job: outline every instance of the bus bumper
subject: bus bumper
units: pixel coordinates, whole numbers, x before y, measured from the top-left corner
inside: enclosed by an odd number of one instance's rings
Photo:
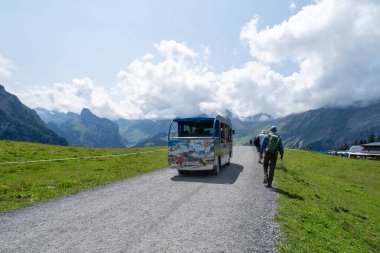
[[[212,170],[214,167],[214,161],[210,161],[206,164],[201,164],[203,163],[195,164],[181,164],[183,165],[177,164],[170,164],[169,167],[173,169],[188,171],[199,171]]]

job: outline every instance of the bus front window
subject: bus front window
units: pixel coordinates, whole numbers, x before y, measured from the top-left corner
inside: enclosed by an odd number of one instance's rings
[[[213,125],[213,121],[209,120],[200,120],[196,121],[190,121],[178,122],[180,127],[179,128],[180,130],[179,135],[185,137],[187,136],[192,137],[208,137],[212,136],[214,132]]]

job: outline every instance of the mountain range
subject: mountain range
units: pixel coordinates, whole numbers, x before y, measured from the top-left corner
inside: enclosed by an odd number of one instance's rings
[[[69,145],[74,146],[97,147],[110,147],[119,148],[127,146],[128,141],[119,134],[119,126],[115,123],[105,118],[96,117],[88,108],[83,108],[80,114],[72,113],[62,113],[55,111],[49,111],[43,108],[36,108],[35,110],[46,123],[49,128],[67,139]]]
[[[322,150],[336,148],[346,144],[350,145],[356,140],[366,139],[369,135],[374,134],[380,137],[380,100],[369,104],[364,104],[358,103],[345,108],[333,107],[325,107],[296,114],[292,114],[285,117],[263,122],[259,122],[252,125],[256,133],[263,129],[269,129],[271,125],[277,125],[285,146],[298,149],[305,148],[316,150]]]
[[[155,120],[143,119],[129,120],[125,119],[121,119],[114,122],[118,124],[120,130],[120,134],[129,141],[128,146],[136,146],[140,147],[145,146],[159,146],[166,145],[167,134],[171,121],[167,119]],[[165,139],[165,142],[162,140]]]
[[[84,108],[80,114],[70,112],[66,113],[51,111],[41,108],[36,108],[35,111],[22,104],[17,97],[6,92],[4,87],[0,85],[0,139],[6,139],[64,145],[95,147],[135,147],[166,145],[167,141],[167,133],[171,120],[167,119],[156,120],[142,119],[135,120],[131,119],[121,119],[113,121],[96,116],[88,109]],[[242,119],[235,116],[227,110],[226,114],[231,120],[235,131],[234,142],[238,145],[248,144],[250,139],[263,129],[269,129],[271,125],[277,125],[285,147],[301,149],[306,148],[316,150],[321,150],[339,147],[344,144],[350,145],[356,140],[366,139],[369,135],[374,134],[380,137],[380,101],[376,101],[370,104],[357,103],[348,107],[325,107],[275,119],[271,116],[263,113]]]
[[[40,118],[35,111],[26,106],[14,95],[7,92],[1,84],[0,87],[0,140],[11,140],[33,142],[58,145],[67,145],[68,143],[66,139],[57,135],[54,131],[50,130]]]

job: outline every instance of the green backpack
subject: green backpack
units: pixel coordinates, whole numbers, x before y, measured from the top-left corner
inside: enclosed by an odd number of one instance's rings
[[[271,153],[274,153],[278,151],[278,145],[280,138],[278,135],[274,134],[270,133],[272,134],[269,134],[269,140],[267,148],[267,151]]]

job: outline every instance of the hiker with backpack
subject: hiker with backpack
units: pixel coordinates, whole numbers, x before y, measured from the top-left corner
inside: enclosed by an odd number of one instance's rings
[[[266,187],[271,188],[274,175],[274,171],[276,166],[278,154],[279,152],[281,161],[283,158],[284,151],[281,138],[277,133],[277,126],[272,126],[269,133],[265,137],[261,146],[260,151],[260,159],[263,159],[263,153],[265,154],[264,156],[263,170],[264,168],[264,179],[263,183],[266,184]],[[269,171],[268,169],[269,166]]]

